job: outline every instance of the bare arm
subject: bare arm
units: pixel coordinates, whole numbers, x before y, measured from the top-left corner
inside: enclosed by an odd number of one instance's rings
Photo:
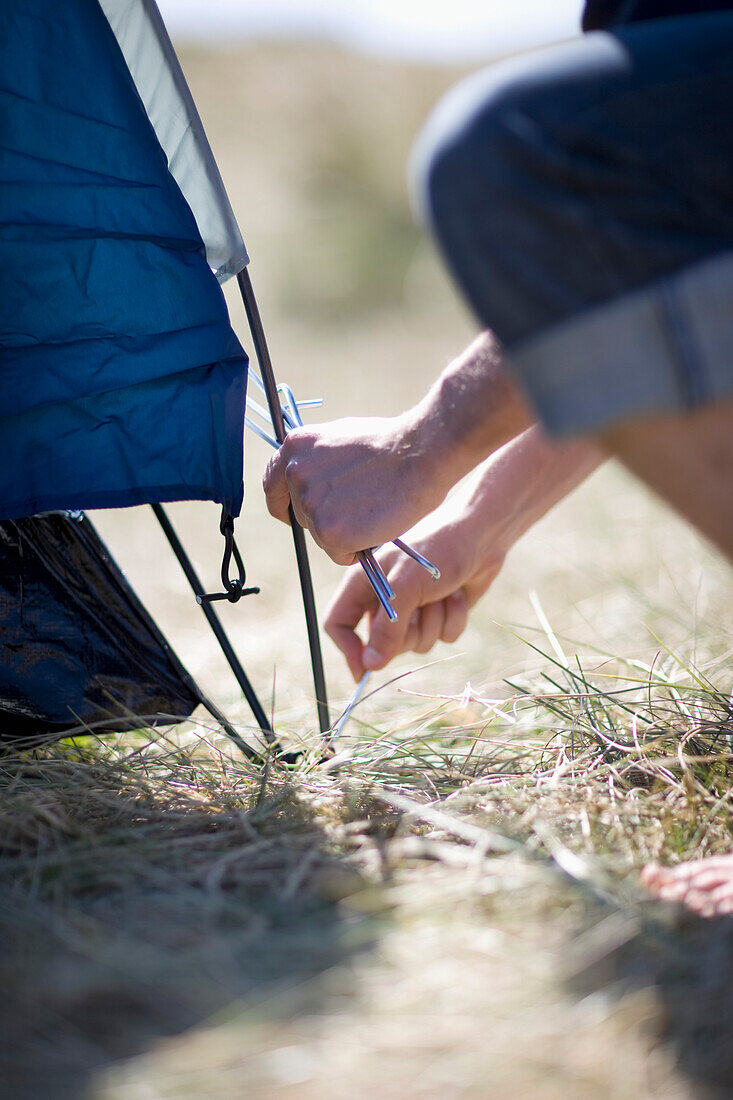
[[[468,612],[495,579],[510,548],[533,524],[598,466],[605,456],[588,442],[551,443],[537,425],[521,434],[484,463],[461,489],[408,533],[407,540],[441,568],[441,580],[436,583],[420,567],[393,547],[385,547],[378,556],[397,594],[394,606],[400,618],[390,624],[360,569],[352,567],[328,609],[325,627],[332,639],[342,651],[356,680],[367,670],[383,668],[396,654],[408,650],[425,653],[439,640],[454,642],[465,628]],[[363,642],[356,629],[364,618],[367,624],[368,640]]]

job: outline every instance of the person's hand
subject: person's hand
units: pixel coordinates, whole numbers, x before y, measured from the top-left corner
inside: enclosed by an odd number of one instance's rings
[[[428,652],[438,640],[454,642],[466,626],[468,612],[495,579],[510,548],[531,525],[597,467],[603,456],[593,445],[581,440],[558,444],[549,442],[536,425],[512,441],[478,469],[439,508],[404,536],[406,541],[442,570],[439,582],[396,547],[384,547],[376,554],[396,594],[393,605],[398,614],[398,622],[390,623],[361,570],[353,566],[328,608],[325,629],[345,656],[354,677],[358,680],[366,669],[381,669],[402,651]],[[365,620],[368,638],[363,642],[357,630]]]
[[[483,537],[473,529],[470,517],[460,515],[460,507],[449,501],[404,536],[408,543],[441,569],[441,577],[437,582],[417,563],[394,546],[384,546],[376,555],[396,594],[393,606],[398,615],[397,622],[390,622],[360,566],[352,566],[328,608],[324,626],[327,633],[343,653],[356,681],[368,670],[381,669],[401,652],[427,653],[438,641],[455,642],[466,627],[469,610],[487,590],[502,566],[505,554],[498,547],[491,553],[482,553]],[[363,619],[367,623],[367,640],[363,642],[357,630]]]
[[[430,424],[419,422],[417,417],[407,414],[393,418],[351,418],[291,431],[269,462],[263,482],[270,514],[288,523],[288,508],[291,503],[297,520],[338,565],[352,564],[358,551],[379,545],[396,537],[439,504],[451,482],[441,475],[438,439],[431,438]]]
[[[372,548],[397,537],[440,504],[448,490],[487,456],[533,423],[531,414],[515,383],[502,367],[494,339],[485,333],[446,369],[416,407],[395,418],[346,419],[291,431],[269,462],[263,481],[269,510],[276,518],[288,522],[291,503],[297,520],[338,565],[351,564],[358,551]]]

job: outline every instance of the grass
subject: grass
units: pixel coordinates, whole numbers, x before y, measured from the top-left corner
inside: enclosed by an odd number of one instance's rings
[[[439,799],[475,814],[494,827],[510,824],[510,835],[525,844],[541,846],[548,827],[576,853],[608,860],[622,873],[654,860],[673,862],[730,850],[733,825],[731,814],[731,775],[733,722],[729,695],[670,653],[660,652],[652,667],[611,657],[596,658],[590,668],[576,657],[568,661],[551,631],[552,650],[543,654],[536,643],[527,643],[543,657],[545,666],[535,686],[507,679],[508,698],[485,699],[468,685],[462,697],[437,700],[401,734],[393,730],[357,743],[343,754],[363,780],[422,799]]]
[[[322,761],[315,740],[280,731],[304,751],[299,764],[258,770],[234,754],[220,731],[203,727],[74,739],[30,751],[7,749],[0,760],[0,849],[3,1096],[224,1096],[247,1076],[250,1096],[363,1095],[384,1081],[380,1067],[395,988],[410,1001],[409,1019],[393,1020],[402,1050],[392,1072],[400,1097],[426,1049],[436,1064],[460,1061],[463,1086],[428,1080],[411,1086],[413,1096],[480,1096],[480,1080],[532,1096],[689,1095],[670,1061],[672,1049],[697,1085],[721,1082],[730,1069],[724,1041],[700,1058],[701,1041],[682,1011],[711,941],[689,936],[690,921],[645,899],[636,885],[636,870],[651,858],[673,861],[731,849],[730,717],[728,697],[703,675],[662,649],[651,667],[598,655],[592,662],[569,658],[546,622],[547,634],[528,643],[542,662],[534,683],[510,679],[501,700],[467,687],[461,696],[430,698],[405,690],[400,707],[384,698],[382,728],[348,726],[336,759]],[[604,1036],[579,1012],[578,1042],[593,1065],[583,1077],[571,1069],[577,1047],[557,1048],[545,1020],[529,1019],[541,1004],[569,1019],[580,982],[588,1002],[588,981],[595,995],[617,991],[604,1031],[622,1028],[629,1080],[607,1091],[614,1077]],[[413,987],[429,982],[439,1003],[452,995],[465,1015],[476,942],[504,938],[513,969],[500,996],[471,990],[476,1018],[466,1033],[447,1040],[456,1006],[433,1017]],[[334,1092],[322,1091],[341,1056],[336,1037],[354,1042],[344,1023],[357,1010],[358,1026],[375,1032],[361,1043],[365,1088],[349,1075]],[[504,1020],[502,1054],[475,1030]],[[432,942],[432,954],[404,959],[415,937]],[[653,1034],[666,1035],[671,1047],[650,1047]],[[555,960],[549,970],[537,960],[550,947]],[[655,990],[656,1001],[639,1000],[639,989]],[[517,961],[530,968],[518,983]],[[524,1043],[539,1044],[528,1058]]]

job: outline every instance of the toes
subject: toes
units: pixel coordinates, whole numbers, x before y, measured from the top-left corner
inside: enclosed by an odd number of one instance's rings
[[[733,856],[723,856],[706,858],[672,868],[665,868],[653,863],[644,868],[641,874],[641,883],[661,900],[672,903],[679,903],[704,917],[712,917],[733,913]]]
[[[661,900],[671,902],[683,902],[687,903],[694,892],[690,889],[689,885],[683,883],[667,882],[660,885],[656,890],[657,895]]]
[[[652,889],[656,887],[664,881],[669,874],[669,869],[661,867],[659,864],[652,862],[644,867],[641,872],[640,879],[643,886]]]
[[[723,904],[733,900],[733,881],[730,880],[707,892],[707,896],[711,904],[717,909]]]

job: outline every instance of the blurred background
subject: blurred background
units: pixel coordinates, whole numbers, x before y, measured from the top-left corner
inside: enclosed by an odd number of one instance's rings
[[[448,6],[414,0],[353,0],[347,6],[337,0],[217,0],[203,5],[196,0],[161,0],[159,6],[171,34],[180,41],[230,42],[235,39],[327,40],[364,53],[427,61],[481,62],[529,46],[569,37],[577,32],[583,0],[558,0],[550,6],[540,0],[520,0],[508,7],[495,1],[478,5],[469,0],[458,0]]]
[[[432,5],[412,0],[365,0],[344,4],[331,0],[160,0],[251,255],[251,272],[279,380],[290,382],[299,397],[323,397],[325,407],[308,415],[310,421],[356,415],[397,413],[418,399],[443,366],[475,335],[476,324],[459,301],[429,240],[411,212],[407,179],[411,145],[424,120],[446,89],[462,75],[511,54],[578,34],[581,0],[493,2]],[[437,675],[440,690],[459,693],[467,679],[490,690],[533,658],[503,627],[538,628],[527,593],[535,588],[556,630],[599,651],[650,658],[656,645],[649,626],[670,644],[686,643],[711,613],[709,632],[716,633],[722,566],[695,536],[618,469],[605,468],[521,542],[458,645],[435,653],[450,658]],[[247,436],[245,511],[237,529],[251,581],[263,590],[234,607],[219,605],[259,693],[269,701],[275,692],[279,721],[300,729],[314,724],[303,617],[289,532],[266,515],[260,485],[268,449],[259,439]],[[221,704],[246,720],[234,683],[148,510],[96,514],[113,551],[191,671]],[[217,584],[220,556],[217,508],[186,503],[170,509],[208,585]],[[345,666],[327,638],[324,642],[334,710],[337,714],[352,690]],[[342,574],[313,546],[312,558],[321,612]],[[251,345],[236,287],[226,291],[235,327],[250,354]],[[376,681],[424,663],[406,655]],[[409,685],[435,687],[436,672],[415,675]]]

